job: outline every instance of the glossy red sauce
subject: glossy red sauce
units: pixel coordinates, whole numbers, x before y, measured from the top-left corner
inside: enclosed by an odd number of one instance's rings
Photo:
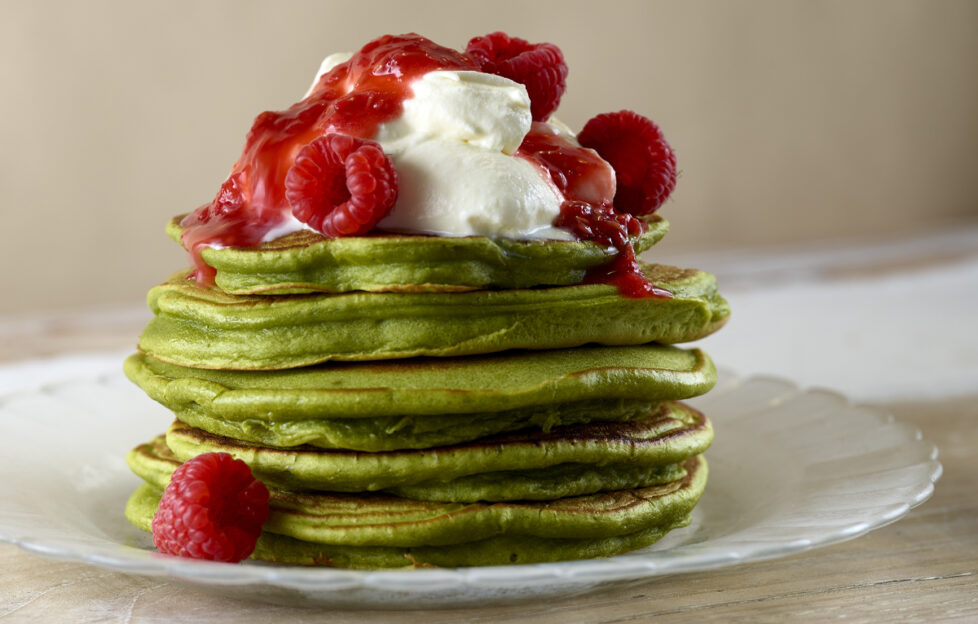
[[[613,169],[593,151],[574,144],[545,123],[535,122],[515,155],[530,161],[547,175],[562,198],[561,212],[553,225],[567,228],[580,240],[592,241],[600,245],[613,247],[619,252],[613,261],[589,271],[585,283],[606,283],[616,285],[623,295],[634,298],[651,297],[670,298],[671,293],[654,285],[642,274],[629,237],[641,234],[645,228],[645,223],[629,214],[616,212],[613,207],[615,181]]]
[[[403,102],[412,95],[410,84],[432,70],[478,70],[478,65],[464,54],[413,35],[385,36],[370,42],[350,59],[323,75],[306,98],[282,112],[263,112],[254,121],[242,153],[214,200],[182,219],[182,245],[189,251],[196,269],[194,276],[201,285],[213,285],[215,271],[201,259],[201,251],[207,247],[258,246],[268,234],[288,221],[292,210],[285,196],[285,178],[299,150],[314,139],[332,131],[362,138],[373,138],[380,125],[401,116]],[[616,248],[619,252],[614,262],[590,272],[588,281],[616,284],[623,295],[634,297],[667,297],[671,294],[652,285],[641,274],[628,236],[640,234],[644,223],[626,214],[616,213],[611,206],[615,190],[612,168],[593,151],[572,144],[542,122],[535,122],[516,154],[536,165],[565,200],[555,225],[569,228],[577,238]]]

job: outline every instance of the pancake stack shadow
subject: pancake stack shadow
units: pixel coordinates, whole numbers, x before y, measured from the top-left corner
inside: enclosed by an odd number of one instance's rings
[[[270,561],[357,568],[495,565],[609,556],[646,546],[686,523],[706,484],[705,452],[714,435],[708,419],[680,401],[707,392],[717,380],[713,364],[703,351],[670,346],[702,337],[721,327],[730,313],[711,275],[694,269],[642,265],[648,279],[673,293],[673,298],[626,299],[612,285],[581,284],[587,270],[607,262],[610,252],[591,243],[381,235],[336,240],[301,231],[252,249],[205,249],[203,259],[217,270],[216,286],[201,287],[184,271],[151,290],[147,298],[154,315],[124,368],[129,378],[176,415],[167,433],[134,448],[128,464],[144,481],[127,503],[126,517],[146,531],[169,477],[180,463],[203,452],[224,451],[246,462],[271,491],[271,514],[253,557]],[[666,233],[667,222],[651,216],[646,233],[632,241],[638,252],[650,247]],[[167,230],[179,240],[178,219]]]

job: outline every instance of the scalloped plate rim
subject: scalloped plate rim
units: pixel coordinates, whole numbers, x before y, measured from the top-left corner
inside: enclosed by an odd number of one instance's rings
[[[669,574],[688,573],[777,558],[853,539],[898,520],[930,497],[942,471],[936,446],[922,437],[919,428],[896,421],[887,410],[871,405],[880,426],[899,425],[912,434],[906,442],[929,447],[928,477],[917,485],[907,499],[888,503],[886,512],[864,521],[842,526],[817,539],[796,538],[783,542],[756,543],[750,548],[703,552],[704,542],[666,550],[632,553],[606,559],[475,568],[362,571],[258,564],[239,566],[202,561],[184,560],[117,543],[97,546],[71,539],[51,541],[13,532],[3,518],[5,502],[0,501],[0,542],[13,544],[28,552],[59,560],[79,562],[130,574],[169,578],[202,586],[264,586],[326,594],[311,599],[318,603],[345,602],[329,594],[354,589],[390,594],[385,605],[357,598],[352,605],[372,608],[468,604],[481,598],[453,595],[471,588],[505,588],[538,584],[540,591],[532,591],[516,597],[516,601],[587,588]],[[839,402],[839,408],[860,407],[833,389],[817,387],[802,389],[792,381],[773,375],[740,376],[721,368],[721,382],[707,400],[712,402],[725,393],[741,390],[753,383],[780,385],[784,396],[774,401],[774,407],[798,395],[824,394]],[[8,404],[40,395],[49,396],[70,385],[101,386],[108,391],[108,384],[118,381],[121,373],[86,378],[82,375],[47,384],[37,389],[0,395],[0,426]],[[428,594],[426,601],[417,602],[419,595]],[[733,418],[740,418],[754,412],[748,411]]]

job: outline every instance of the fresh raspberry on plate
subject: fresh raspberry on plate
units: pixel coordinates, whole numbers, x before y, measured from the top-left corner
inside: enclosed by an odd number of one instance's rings
[[[269,492],[263,483],[254,478],[248,465],[226,453],[205,453],[187,461],[174,472],[152,520],[153,544],[163,553],[192,558],[229,562],[238,562],[248,557],[253,551],[269,512]]]
[[[365,234],[390,212],[397,198],[398,180],[393,164],[376,142],[338,133],[329,133],[312,141],[299,151],[285,178],[285,194],[295,217],[329,238]]]
[[[615,169],[616,179],[615,210],[639,216],[652,214],[662,205],[675,188],[677,171],[675,154],[663,136],[659,127],[650,119],[628,110],[598,115],[587,122],[576,138],[582,146],[593,149]]]
[[[512,37],[499,31],[471,39],[466,48],[466,53],[481,66],[481,71],[502,76],[523,84],[526,88],[531,102],[531,113],[534,121],[545,121],[557,108],[565,90],[568,68],[561,50],[555,45],[548,43],[532,44],[521,38]]]

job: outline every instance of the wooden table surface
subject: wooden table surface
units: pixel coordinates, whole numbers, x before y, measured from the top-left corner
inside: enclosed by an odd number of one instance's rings
[[[932,498],[899,521],[854,540],[779,559],[702,572],[662,577],[565,599],[512,606],[487,606],[475,609],[416,612],[306,610],[232,600],[170,581],[128,575],[81,564],[46,559],[0,543],[0,622],[56,621],[61,622],[264,622],[276,619],[292,622],[513,622],[636,622],[656,616],[656,622],[764,622],[844,620],[848,622],[978,622],[978,426],[978,384],[973,392],[942,400],[879,402],[899,419],[915,425],[939,447],[944,472]],[[133,344],[143,319],[138,314],[101,324],[79,322],[76,317],[54,314],[24,322],[0,336],[0,366],[19,360],[90,349],[124,349]]]

